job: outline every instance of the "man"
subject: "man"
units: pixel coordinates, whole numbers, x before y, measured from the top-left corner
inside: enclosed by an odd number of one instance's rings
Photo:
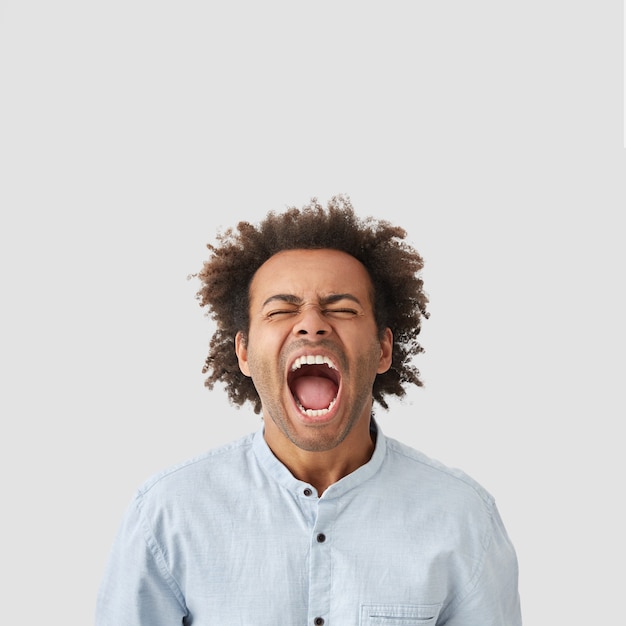
[[[384,435],[373,417],[373,402],[387,408],[386,395],[403,396],[407,383],[421,385],[418,371],[409,361],[423,349],[416,341],[428,305],[420,276],[421,256],[403,241],[406,232],[383,221],[358,220],[347,197],[335,197],[325,209],[315,201],[303,208],[270,215],[257,227],[244,222],[220,236],[198,278],[203,282],[198,301],[209,309],[217,325],[205,367],[208,388],[222,382],[235,405],[251,402],[264,419],[260,431],[167,471],[147,481],[131,504],[116,539],[98,598],[96,626],[232,626],[369,626],[374,625],[519,626],[521,622],[517,583],[517,559],[491,496],[471,479]]]

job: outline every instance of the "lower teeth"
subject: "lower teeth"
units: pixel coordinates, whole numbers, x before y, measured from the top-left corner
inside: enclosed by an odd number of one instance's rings
[[[336,397],[329,405],[326,409],[307,409],[303,406],[297,400],[297,405],[301,412],[310,417],[317,417],[326,415],[332,408],[336,401]]]

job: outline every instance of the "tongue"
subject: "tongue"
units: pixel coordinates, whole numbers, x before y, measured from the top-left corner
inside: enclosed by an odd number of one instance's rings
[[[302,406],[308,409],[324,409],[328,407],[336,395],[337,388],[334,382],[328,378],[316,376],[301,376],[294,381],[292,385],[292,390]]]

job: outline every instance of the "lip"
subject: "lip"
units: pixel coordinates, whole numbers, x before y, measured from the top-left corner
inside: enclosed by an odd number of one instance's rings
[[[286,369],[286,387],[291,401],[291,405],[300,422],[312,425],[319,425],[328,423],[332,421],[338,412],[341,400],[342,392],[342,375],[336,357],[327,351],[313,348],[299,350],[299,352],[293,354]],[[290,383],[293,378],[293,372],[298,370],[302,367],[310,366],[313,365],[320,367],[325,366],[329,368],[329,372],[333,374],[331,377],[335,382],[337,386],[337,390],[335,398],[328,409],[324,410],[323,414],[317,415],[310,415],[302,411],[297,400],[292,392]],[[300,364],[302,357],[307,357],[307,363]]]

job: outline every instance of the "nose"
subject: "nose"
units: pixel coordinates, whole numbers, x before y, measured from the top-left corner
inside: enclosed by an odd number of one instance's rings
[[[304,309],[298,317],[293,329],[294,334],[301,336],[305,335],[318,336],[325,336],[331,333],[331,327],[323,313],[316,306],[311,306]]]

